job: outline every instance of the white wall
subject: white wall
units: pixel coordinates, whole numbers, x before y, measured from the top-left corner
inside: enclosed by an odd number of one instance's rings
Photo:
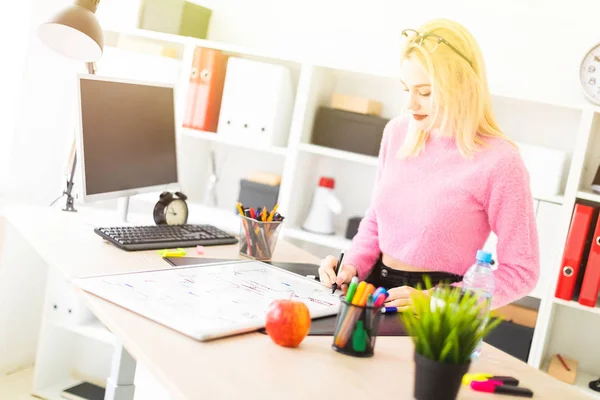
[[[193,0],[214,9],[209,37],[267,51],[346,68],[396,75],[398,70],[398,49],[400,33],[403,28],[417,26],[427,19],[442,16],[458,20],[467,26],[478,38],[486,59],[491,87],[494,92],[559,102],[584,103],[578,84],[578,66],[585,52],[600,39],[595,18],[600,12],[600,3],[595,0],[468,0],[413,2],[393,0],[253,0]],[[0,146],[2,153],[12,152],[11,157],[0,157],[4,163],[10,163],[8,191],[20,200],[46,204],[61,193],[69,139],[73,133],[74,75],[84,67],[55,54],[41,44],[35,35],[35,28],[60,7],[69,4],[71,0],[32,0],[33,11],[28,30],[24,85],[20,99],[16,102],[18,122],[13,146]],[[97,13],[104,27],[136,27],[138,1],[102,0]],[[7,170],[0,165],[0,175]]]
[[[398,48],[400,33],[404,28],[417,27],[426,20],[436,17],[447,17],[463,23],[478,39],[487,64],[492,91],[560,102],[584,102],[578,86],[578,69],[580,61],[591,46],[600,41],[600,31],[597,27],[597,16],[600,12],[600,3],[596,0],[439,0],[417,1],[381,0],[256,0],[250,2],[246,0],[195,1],[213,6],[214,12],[210,33],[212,39],[227,41],[275,52],[304,55],[322,62],[393,74],[398,70]]]
[[[6,190],[11,197],[21,202],[47,204],[62,192],[62,175],[68,153],[68,141],[73,134],[74,116],[73,101],[75,90],[75,74],[83,71],[83,65],[56,54],[41,43],[36,35],[37,27],[60,8],[71,3],[69,0],[32,0],[32,13],[27,25],[26,40],[27,52],[23,70],[24,76],[20,94],[15,100],[18,108],[14,139],[11,151],[9,176]]]
[[[0,171],[0,194],[4,192],[6,180],[10,163],[10,155],[15,131],[18,121],[17,115],[19,94],[20,94],[23,76],[23,69],[27,48],[27,41],[32,1],[28,0],[21,0],[10,4],[11,12],[0,12],[0,46],[3,55],[0,64]]]

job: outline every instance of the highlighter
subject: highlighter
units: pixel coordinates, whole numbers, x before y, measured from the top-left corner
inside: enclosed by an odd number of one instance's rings
[[[517,386],[505,385],[499,385],[494,381],[471,381],[470,385],[473,390],[481,392],[502,394],[521,397],[533,397],[533,393],[530,389],[522,387]]]
[[[462,383],[468,385],[473,381],[500,381],[500,384],[502,385],[519,386],[519,380],[513,377],[509,376],[503,376],[495,375],[488,373],[468,373],[463,376]]]

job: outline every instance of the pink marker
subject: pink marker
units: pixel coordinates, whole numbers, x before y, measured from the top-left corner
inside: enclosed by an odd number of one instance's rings
[[[380,293],[374,303],[374,307],[377,308],[382,307],[384,302],[386,298],[385,292],[381,294]]]
[[[481,392],[503,394],[521,397],[533,397],[533,393],[530,389],[516,386],[497,384],[500,381],[471,381],[470,385],[473,390]]]

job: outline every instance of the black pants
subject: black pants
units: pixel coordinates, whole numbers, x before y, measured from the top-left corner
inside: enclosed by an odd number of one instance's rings
[[[384,265],[381,256],[366,281],[377,287],[381,286],[388,290],[395,287],[404,286],[416,287],[419,283],[422,289],[425,289],[424,276],[427,275],[431,281],[431,285],[435,286],[439,284],[450,284],[462,281],[463,276],[444,272],[429,271],[425,272],[403,271],[392,269]]]

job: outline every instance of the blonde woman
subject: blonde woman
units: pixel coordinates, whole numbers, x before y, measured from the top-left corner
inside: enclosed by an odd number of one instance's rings
[[[452,21],[440,19],[426,23],[417,30],[407,29],[402,32],[404,43],[402,51],[401,78],[405,90],[409,116],[392,119],[384,129],[372,202],[346,255],[337,277],[334,272],[335,258],[330,256],[323,260],[319,269],[321,281],[330,287],[334,283],[344,288],[354,275],[387,288],[390,294],[386,306],[407,307],[410,303],[410,294],[426,273],[435,284],[441,282],[460,283],[468,268],[474,263],[477,250],[483,247],[491,231],[498,236],[495,277],[496,287],[492,301],[493,308],[507,304],[528,294],[535,287],[539,272],[538,240],[528,174],[518,150],[499,128],[494,115],[481,52],[473,36],[461,25]]]

